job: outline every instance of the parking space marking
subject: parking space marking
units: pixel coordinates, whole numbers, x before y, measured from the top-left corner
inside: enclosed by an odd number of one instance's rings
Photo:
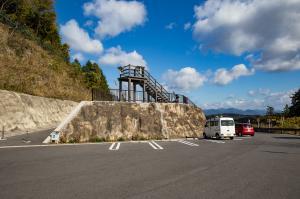
[[[109,150],[119,150],[120,144],[119,142],[117,143],[116,142],[113,142],[109,148]],[[116,147],[114,147],[116,145]],[[116,144],[117,144],[117,145]]]
[[[232,140],[239,141],[244,140],[240,138],[235,138]]]
[[[149,144],[152,148],[158,150],[156,149],[161,150],[164,148],[162,147],[155,142],[153,141],[151,141],[147,143],[149,143]]]
[[[162,147],[154,141],[151,142],[156,145],[158,148],[162,150],[164,148]]]
[[[225,142],[224,141],[214,140],[206,140],[206,141],[215,143],[219,143],[224,144]]]
[[[194,143],[183,140],[179,140],[176,142],[178,142],[191,146],[199,146],[199,145]]]

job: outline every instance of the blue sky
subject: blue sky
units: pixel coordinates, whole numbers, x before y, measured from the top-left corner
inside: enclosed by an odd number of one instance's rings
[[[265,0],[233,1],[221,1],[217,0],[201,1],[171,1],[147,0],[143,1],[91,0],[56,1],[57,22],[60,26],[60,33],[64,41],[71,46],[71,55],[80,59],[83,64],[88,60],[92,60],[98,63],[103,70],[111,87],[116,87],[115,81],[118,75],[117,66],[128,63],[137,64],[146,64],[152,74],[159,80],[167,86],[170,91],[174,90],[187,95],[202,108],[224,108],[233,107],[243,109],[264,109],[268,104],[280,110],[285,104],[290,102],[289,97],[300,85],[300,23],[295,16],[300,16],[300,3],[289,0],[284,2],[279,0],[269,1]]]

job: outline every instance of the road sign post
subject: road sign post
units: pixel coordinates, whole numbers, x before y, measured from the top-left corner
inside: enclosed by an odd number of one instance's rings
[[[2,126],[2,130],[0,140],[6,140],[5,135],[5,128],[6,127]]]

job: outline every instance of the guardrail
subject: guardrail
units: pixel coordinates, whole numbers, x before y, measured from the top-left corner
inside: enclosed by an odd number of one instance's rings
[[[291,133],[297,134],[299,133],[300,135],[300,129],[298,128],[255,128],[253,129],[257,132],[273,133],[281,133],[281,134],[286,133],[293,132]]]

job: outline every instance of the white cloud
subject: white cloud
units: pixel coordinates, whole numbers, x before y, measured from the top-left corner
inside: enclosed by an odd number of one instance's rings
[[[129,31],[136,26],[141,25],[145,22],[147,13],[146,9],[143,3],[135,1],[113,0],[94,0],[93,2],[89,2],[84,4],[83,8],[84,10],[84,14],[88,16],[96,16],[99,20],[98,25],[94,31],[101,37],[111,36],[112,37],[116,36],[125,31]]]
[[[186,67],[184,68],[183,68],[178,71],[176,71],[169,69],[162,77],[169,89],[179,90],[183,91],[187,91],[195,89],[201,87],[206,80],[206,77],[198,72],[195,68],[190,67]]]
[[[265,91],[270,91],[268,92],[262,92],[265,94],[260,96],[254,95],[248,99],[241,98],[237,98],[225,100],[220,102],[204,103],[201,108],[207,109],[211,109],[230,108],[235,108],[244,110],[249,109],[258,109],[265,110],[267,106],[271,106],[275,108],[275,110],[279,110],[277,111],[283,110],[283,108],[286,104],[290,105],[291,104],[291,100],[290,96],[296,91],[296,89],[292,89],[287,91],[275,92],[271,92],[271,90],[269,89],[262,89]],[[253,91],[257,93],[261,91],[261,89],[258,89],[258,91]]]
[[[254,73],[254,69],[249,69],[243,64],[238,64],[240,65],[235,65],[232,69],[228,70],[224,68],[217,69],[214,75],[214,80],[212,81],[216,84],[223,85],[225,85],[242,76],[246,76],[253,75]]]
[[[189,22],[188,22],[184,24],[184,30],[189,30],[191,28],[192,24]]]
[[[175,28],[176,24],[177,23],[172,22],[165,26],[166,29],[171,30]]]
[[[82,52],[95,54],[100,53],[103,51],[103,47],[102,43],[98,40],[90,38],[89,34],[83,29],[80,28],[77,22],[73,19],[64,24],[65,25],[60,25],[60,34],[62,35],[63,41],[70,45],[70,46],[73,50],[80,51]]]
[[[72,54],[72,59],[75,60],[76,59],[80,62],[81,62],[85,59],[82,53],[77,53],[73,55]]]
[[[203,47],[219,52],[233,54],[238,56],[248,52],[260,53],[259,57],[250,61],[255,68],[263,70],[272,71],[299,70],[300,66],[300,1],[298,0],[209,0],[201,6],[195,6],[195,10],[196,21],[193,27],[193,32],[195,37]]]
[[[104,55],[100,57],[99,61],[101,64],[115,66],[122,66],[130,64],[133,65],[146,66],[147,64],[142,55],[135,51],[129,52],[128,53],[122,50],[120,46],[116,46],[118,47],[113,47],[106,50]]]
[[[270,89],[260,88],[259,88],[257,92],[259,94],[263,96],[266,96],[270,94],[271,92],[271,90]]]
[[[265,105],[266,106],[272,106],[276,108],[274,109],[282,110],[282,109],[286,104],[290,105],[291,103],[291,98],[290,98],[292,94],[297,90],[293,89],[288,91],[282,92],[271,92],[267,95],[264,97]]]
[[[250,109],[262,109],[263,105],[263,100],[251,100],[235,98],[236,99],[228,99],[220,102],[216,102],[204,103],[201,107],[205,109],[213,109],[230,108],[234,108],[243,110]]]

